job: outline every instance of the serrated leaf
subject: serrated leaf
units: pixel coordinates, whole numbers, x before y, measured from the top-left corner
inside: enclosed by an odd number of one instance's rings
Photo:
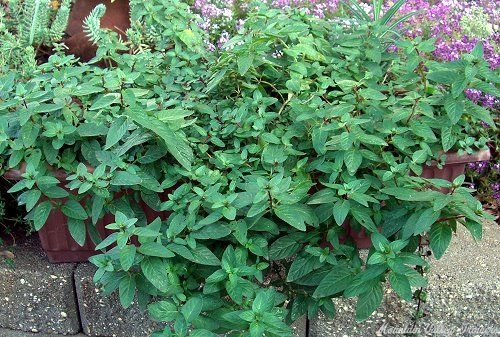
[[[274,210],[277,217],[284,221],[293,227],[298,229],[302,231],[306,231],[306,223],[312,226],[317,226],[318,222],[319,222],[311,207],[303,204],[295,204],[293,205],[281,205],[277,206]]]
[[[93,103],[89,109],[90,110],[98,110],[109,107],[110,106],[115,103],[119,102],[120,94],[116,93],[109,93],[104,95],[99,98]]]
[[[389,281],[392,287],[397,294],[402,298],[408,302],[412,300],[413,293],[412,292],[409,281],[407,276],[393,272],[392,271],[389,275]]]
[[[111,185],[120,186],[128,186],[137,185],[141,184],[142,180],[141,178],[136,175],[126,171],[116,171],[113,175],[113,176],[110,182]]]
[[[29,190],[24,192],[20,195],[18,200],[20,204],[25,204],[26,206],[26,210],[29,211],[36,205],[42,194],[41,190],[36,189],[32,189],[34,190]]]
[[[296,253],[302,246],[300,242],[298,242],[297,237],[288,235],[282,237],[278,239],[273,243],[271,245],[269,251],[269,255],[271,260],[280,260],[288,257]]]
[[[356,321],[361,322],[365,320],[380,306],[383,296],[383,290],[380,282],[377,282],[367,291],[359,295],[358,300],[356,304]]]
[[[433,208],[429,208],[422,212],[413,227],[413,231],[414,235],[418,235],[424,232],[429,230],[439,217],[440,215],[440,211],[434,211],[434,209]]]
[[[439,222],[432,225],[429,235],[430,235],[430,239],[429,243],[432,250],[436,259],[440,259],[448,247],[451,241],[452,235],[452,230],[450,226],[445,222]]]
[[[195,329],[191,331],[189,336],[192,337],[218,337],[218,335],[205,329]]]
[[[104,198],[97,195],[93,195],[95,196],[92,199],[92,208],[91,212],[92,224],[96,224],[102,212],[104,206],[105,200]]]
[[[169,126],[156,118],[147,116],[141,111],[137,111],[133,109],[128,109],[126,114],[141,126],[150,130],[163,139],[169,152],[186,170],[191,171],[191,163],[194,159],[194,155],[192,150],[184,136],[181,133],[172,131]]]
[[[462,116],[464,112],[464,103],[460,100],[456,98],[453,97],[453,95],[447,95],[445,99],[444,106],[448,116],[452,124],[456,124],[460,119]]]
[[[162,244],[155,242],[145,242],[139,246],[137,251],[142,254],[148,256],[161,257],[166,258],[170,258],[175,256],[175,254],[173,253],[164,246]]]
[[[120,251],[120,255],[119,260],[120,258],[120,263],[124,271],[128,271],[133,264],[135,259],[136,253],[136,247],[133,245],[125,245]]]
[[[365,133],[361,134],[357,137],[362,143],[376,145],[385,146],[389,145],[381,138],[373,135],[363,134]]]
[[[309,273],[314,270],[315,265],[318,260],[318,258],[314,256],[309,255],[305,257],[300,257],[295,259],[290,266],[287,276],[287,282],[291,282],[296,280]]]
[[[195,249],[191,249],[191,254],[192,252],[193,257],[192,261],[199,264],[214,266],[219,266],[221,262],[220,261],[215,254],[212,253],[206,246],[199,244],[197,244]]]
[[[426,150],[416,150],[412,155],[412,161],[417,164],[420,164],[426,162],[428,156]]]
[[[125,309],[129,307],[132,303],[135,295],[136,284],[135,277],[132,275],[126,275],[121,281],[119,285],[119,295],[120,303]]]
[[[168,268],[168,263],[164,260],[160,258],[156,257],[147,257],[142,260],[141,265],[141,269],[144,275],[149,282],[159,290],[165,293],[169,288],[167,268]]]
[[[69,231],[73,239],[81,246],[85,245],[87,231],[86,228],[85,222],[82,220],[75,219],[70,217],[67,222]]]
[[[380,91],[370,88],[365,88],[367,89],[361,89],[359,90],[359,94],[364,98],[370,100],[379,100],[379,101],[387,99],[387,96],[380,92]]]
[[[261,314],[266,312],[270,312],[274,306],[275,302],[276,294],[274,290],[275,289],[269,288],[267,289],[258,291],[258,292],[252,304],[252,309],[253,313],[259,313]]]
[[[156,321],[163,322],[169,322],[174,321],[178,314],[178,310],[176,305],[169,301],[160,301],[148,305],[148,312],[151,317]]]
[[[106,137],[106,142],[104,147],[104,151],[109,149],[121,140],[124,136],[128,129],[128,125],[127,121],[125,117],[121,117],[119,118],[114,120],[110,127]]]
[[[481,223],[477,222],[467,219],[464,224],[464,225],[468,230],[475,240],[479,240],[482,239],[482,225]]]
[[[76,219],[81,220],[85,220],[89,217],[88,216],[85,210],[82,205],[78,202],[74,200],[68,200],[61,206],[61,210],[67,217]]]
[[[201,298],[197,297],[192,297],[182,306],[181,311],[181,312],[185,319],[187,323],[190,323],[200,315],[202,307],[202,302]]]
[[[445,152],[449,151],[455,145],[456,141],[455,137],[453,135],[452,131],[452,127],[445,127],[441,128],[441,141],[443,148]]]
[[[340,226],[343,224],[349,212],[350,208],[350,201],[348,200],[343,199],[336,202],[332,209],[334,218],[337,224]]]
[[[238,69],[239,74],[242,76],[249,70],[253,63],[254,58],[254,54],[250,53],[249,54],[245,54],[238,57],[237,61]]]
[[[323,278],[313,294],[314,298],[328,297],[341,292],[345,290],[352,282],[354,276],[350,270],[345,266],[333,266],[331,271]]]
[[[350,175],[354,175],[356,173],[362,162],[363,158],[362,154],[358,151],[354,149],[350,151],[346,151],[344,157],[344,162]]]

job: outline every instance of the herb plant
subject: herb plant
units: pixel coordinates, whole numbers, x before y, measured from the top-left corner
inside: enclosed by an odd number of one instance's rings
[[[109,59],[110,68],[100,69],[56,52],[46,63],[37,67],[30,80],[23,80],[14,72],[0,76],[0,145],[7,170],[24,164],[22,179],[12,187],[38,230],[54,208],[68,216],[68,228],[77,242],[83,243],[88,230],[102,253],[90,259],[98,268],[94,277],[107,294],[117,290],[123,306],[128,307],[136,299],[155,320],[168,324],[154,336],[292,336],[289,324],[306,313],[310,318],[320,310],[331,317],[335,313],[332,297],[357,297],[356,320],[366,320],[379,306],[383,296],[382,284],[388,281],[401,298],[411,301],[414,290],[426,285],[427,281],[416,269],[427,266],[417,248],[426,237],[436,258],[442,257],[455,231],[466,229],[478,240],[481,236],[483,219],[488,217],[460,176],[452,182],[421,177],[422,167],[451,150],[473,151],[484,147],[486,140],[469,132],[472,124],[493,121],[488,111],[466,98],[465,89],[477,89],[497,95],[498,79],[484,60],[481,44],[457,62],[430,61],[434,40],[397,41],[398,52],[389,51],[387,40],[378,33],[377,23],[364,22],[355,27],[344,27],[294,10],[286,13],[263,6],[250,12],[244,28],[246,33],[234,36],[217,56],[202,49],[206,34],[196,25],[198,18],[178,1],[131,2],[134,19],[128,44],[108,36],[100,39],[96,60]],[[369,234],[372,244],[367,260],[361,258],[356,244],[345,230],[347,224]],[[114,222],[106,227],[114,232],[101,241],[93,225],[106,213],[114,214]],[[148,222],[139,204],[143,203],[170,216]]]

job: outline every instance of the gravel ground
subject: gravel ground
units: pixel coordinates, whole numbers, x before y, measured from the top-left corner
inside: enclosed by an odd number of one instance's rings
[[[464,227],[459,227],[459,231],[452,241],[450,248],[440,260],[430,259],[431,269],[429,274],[428,301],[422,305],[425,315],[414,327],[411,319],[415,312],[416,304],[403,302],[388,288],[381,308],[365,322],[359,323],[354,322],[355,300],[336,300],[337,317],[330,321],[321,316],[310,323],[309,337],[357,337],[380,336],[426,336],[489,337],[500,336],[500,264],[498,260],[500,253],[500,226],[496,223],[485,223],[484,228],[483,239],[476,243]]]

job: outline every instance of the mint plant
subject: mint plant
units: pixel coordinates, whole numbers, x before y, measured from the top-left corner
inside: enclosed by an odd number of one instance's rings
[[[320,311],[332,317],[335,312],[332,297],[357,297],[356,320],[366,320],[379,306],[383,296],[383,283],[387,281],[401,298],[410,301],[428,281],[417,271],[428,267],[419,252],[424,237],[436,258],[443,256],[455,231],[467,229],[477,240],[482,236],[482,220],[489,217],[464,184],[464,175],[450,181],[420,177],[425,164],[441,159],[446,151],[472,151],[484,147],[485,139],[470,132],[472,124],[492,120],[489,111],[466,99],[464,92],[471,88],[498,93],[498,79],[484,61],[481,45],[457,62],[436,62],[427,57],[433,50],[434,40],[397,41],[398,52],[392,52],[373,21],[350,28],[295,11],[285,13],[262,6],[250,12],[243,34],[234,36],[217,56],[203,50],[204,32],[195,25],[199,18],[178,1],[131,2],[134,21],[127,44],[104,32],[97,32],[99,49],[95,60],[107,59],[110,67],[102,69],[56,52],[45,64],[37,66],[30,79],[22,80],[15,71],[0,76],[0,146],[6,169],[23,167],[22,179],[11,188],[38,230],[55,208],[68,216],[68,228],[76,241],[83,244],[88,230],[101,253],[90,259],[98,268],[94,277],[107,294],[116,291],[124,308],[136,299],[152,318],[166,325],[154,336],[292,336],[289,324],[306,313],[311,318]],[[372,244],[367,260],[361,258],[355,242],[345,232],[346,223],[369,234]],[[112,214],[115,220],[106,227],[114,233],[101,239],[93,226],[105,214]],[[170,212],[168,218],[148,221],[140,205],[143,201],[154,210]]]

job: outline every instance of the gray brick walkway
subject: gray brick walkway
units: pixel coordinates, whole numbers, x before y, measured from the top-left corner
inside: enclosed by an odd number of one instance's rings
[[[486,224],[482,242],[475,243],[467,232],[461,227],[450,249],[440,261],[433,261],[428,292],[428,302],[424,305],[425,317],[412,329],[411,317],[415,311],[415,304],[401,301],[389,288],[381,308],[365,322],[359,324],[354,321],[354,300],[336,300],[337,316],[332,322],[320,315],[309,323],[309,331],[306,331],[306,320],[299,320],[295,326],[297,337],[358,337],[381,336],[404,336],[403,332],[420,332],[419,336],[500,337],[500,265],[498,261],[500,254],[500,227],[497,223]],[[13,269],[0,264],[0,337],[56,337],[66,335],[77,337],[110,337],[143,337],[155,327],[135,306],[128,310],[122,310],[116,297],[102,298],[91,282],[93,267],[87,264],[67,264],[53,265],[48,263],[36,243],[30,242],[14,250],[16,256]]]

